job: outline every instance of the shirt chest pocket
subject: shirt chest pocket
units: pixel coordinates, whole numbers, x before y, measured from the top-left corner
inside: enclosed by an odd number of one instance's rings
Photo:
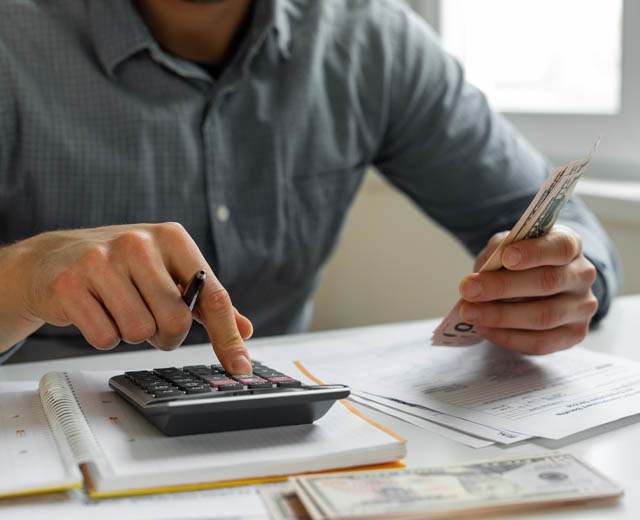
[[[285,230],[281,249],[278,255],[280,259],[277,278],[278,282],[288,285],[303,285],[310,282],[314,276],[330,255],[336,245],[348,209],[361,182],[364,172],[364,166],[325,171],[315,174],[289,178],[285,183]]]

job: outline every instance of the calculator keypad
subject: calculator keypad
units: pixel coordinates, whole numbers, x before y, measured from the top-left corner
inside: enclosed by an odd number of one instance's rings
[[[247,391],[247,393],[257,390],[261,392],[286,388],[294,388],[301,387],[302,383],[287,375],[270,368],[259,362],[252,362],[253,374],[233,375],[227,373],[221,365],[200,365],[186,366],[181,369],[176,367],[158,368],[152,370],[130,371],[124,373],[125,377],[146,392],[150,397],[162,399],[183,397],[195,394],[207,394],[232,391]]]

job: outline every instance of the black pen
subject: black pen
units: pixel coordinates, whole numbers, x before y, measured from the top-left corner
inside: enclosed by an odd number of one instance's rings
[[[186,288],[183,294],[183,299],[186,304],[189,308],[192,311],[196,303],[198,295],[206,279],[206,273],[204,270],[200,270],[194,275],[189,283]]]

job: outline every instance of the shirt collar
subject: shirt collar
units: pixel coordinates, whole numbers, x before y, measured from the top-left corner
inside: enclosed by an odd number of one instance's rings
[[[88,4],[91,29],[94,41],[95,50],[100,61],[105,70],[109,75],[113,75],[119,64],[141,51],[145,50],[157,52],[159,48],[133,4],[133,0],[106,1],[102,0],[89,0]]]
[[[283,57],[288,58],[291,54],[291,41],[292,37],[291,22],[291,18],[300,17],[300,12],[295,3],[287,0],[270,0],[273,27],[276,33],[278,47]]]
[[[132,0],[88,0],[90,21],[96,52],[101,63],[107,73],[112,76],[119,64],[136,54],[145,50],[151,53],[163,54],[158,44],[154,39],[134,5]],[[254,25],[263,36],[270,36],[266,33],[273,32],[280,52],[287,59],[290,55],[291,33],[291,16],[299,13],[294,1],[284,0],[253,0],[257,2],[255,15],[256,19]]]

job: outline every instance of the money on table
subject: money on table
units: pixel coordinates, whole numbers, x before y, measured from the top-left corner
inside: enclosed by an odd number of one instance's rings
[[[559,452],[549,452],[541,454],[437,467],[308,475],[291,478],[293,487],[311,518],[426,518],[459,518],[477,514],[511,513],[574,503],[582,504],[615,499],[623,494],[621,488],[570,454]]]

